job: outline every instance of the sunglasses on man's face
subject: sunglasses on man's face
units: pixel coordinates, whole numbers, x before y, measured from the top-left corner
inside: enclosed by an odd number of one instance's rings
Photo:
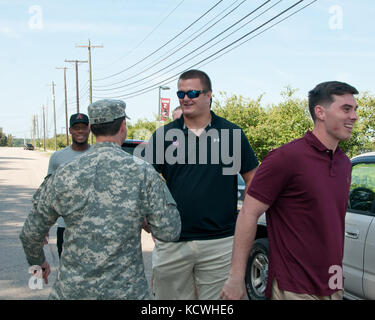
[[[190,90],[186,92],[182,91],[177,91],[177,95],[179,99],[184,99],[185,95],[186,95],[191,99],[199,97],[200,94],[202,93],[206,93],[209,91],[205,90]]]

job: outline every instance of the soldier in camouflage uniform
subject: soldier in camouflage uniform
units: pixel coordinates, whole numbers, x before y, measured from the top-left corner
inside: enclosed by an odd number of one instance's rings
[[[60,267],[57,278],[50,295],[51,299],[151,299],[145,274],[141,246],[141,233],[143,221],[146,217],[151,231],[154,237],[163,241],[173,241],[179,238],[181,225],[179,213],[176,208],[176,204],[165,184],[151,165],[124,152],[120,147],[126,136],[125,103],[118,100],[100,100],[90,105],[88,109],[92,130],[98,142],[81,157],[58,169],[54,174],[47,177],[33,197],[33,206],[20,235],[28,263],[32,265],[39,265],[44,269],[43,276],[47,281],[50,268],[43,252],[44,237],[60,215],[66,222],[64,250],[60,262]]]

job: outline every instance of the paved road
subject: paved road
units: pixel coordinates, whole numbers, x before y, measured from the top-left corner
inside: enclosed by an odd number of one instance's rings
[[[52,268],[52,272],[49,278],[49,284],[41,290],[32,290],[28,287],[28,283],[30,276],[28,273],[28,266],[19,237],[20,232],[31,207],[31,197],[43,180],[48,168],[49,154],[44,152],[24,150],[21,148],[6,148],[1,147],[0,150],[0,299],[25,299],[29,300],[38,299],[47,299],[50,291],[51,287],[56,277],[58,264],[58,258],[56,246],[56,226],[52,227],[50,231],[50,244],[45,247],[45,254]],[[151,238],[148,234],[142,233],[142,245],[147,279],[149,279],[151,271],[151,259],[153,247],[154,246]]]

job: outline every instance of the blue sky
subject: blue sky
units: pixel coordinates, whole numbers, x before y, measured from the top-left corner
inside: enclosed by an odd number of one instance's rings
[[[67,71],[68,93],[68,114],[76,113],[75,76],[73,66],[63,60],[87,60],[88,50],[74,45],[87,45],[89,38],[92,45],[101,45],[105,47],[92,49],[94,101],[105,97],[121,97],[127,104],[127,111],[133,122],[145,118],[153,121],[158,108],[158,85],[166,85],[171,89],[162,91],[162,97],[171,98],[171,109],[178,105],[175,75],[194,65],[208,73],[213,83],[213,93],[218,97],[220,91],[255,99],[263,93],[263,105],[281,102],[280,92],[288,85],[299,89],[295,95],[302,98],[318,83],[329,80],[347,81],[359,90],[374,93],[375,55],[375,5],[373,0],[320,0],[291,17],[215,60],[198,63],[267,21],[297,1],[270,1],[261,9],[221,36],[210,42],[211,39],[265,2],[256,0],[223,0],[209,13],[168,44],[165,44],[220,1],[216,0],[86,0],[64,1],[50,0],[36,1],[0,0],[0,125],[5,133],[21,138],[30,136],[33,115],[37,115],[41,121],[42,104],[48,108],[47,128],[49,137],[53,136],[53,120],[51,82],[55,82],[57,133],[65,132],[65,118],[63,82],[63,72],[55,67],[71,67]],[[87,112],[88,100],[88,64],[79,64],[80,112]],[[306,0],[274,22],[311,2]],[[243,27],[213,47],[209,47],[241,26]],[[250,23],[244,24],[273,5],[275,6]],[[194,40],[196,36],[218,20],[219,22]],[[237,9],[223,19],[218,19],[238,5]],[[138,95],[138,91],[149,87],[148,92]],[[150,56],[152,52],[161,47],[159,51]]]

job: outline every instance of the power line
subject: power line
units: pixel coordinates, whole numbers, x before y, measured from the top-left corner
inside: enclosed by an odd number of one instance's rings
[[[88,63],[88,61],[72,60],[65,60],[65,62],[68,62],[75,63],[76,82],[76,97],[77,109],[77,113],[79,113],[79,89],[78,72],[78,63]]]
[[[87,47],[86,45],[76,45],[76,47],[81,47],[88,48],[88,55],[89,73],[89,102],[91,105],[92,101],[92,65],[91,52],[92,48],[103,48],[103,45],[97,46],[99,45],[95,46],[91,45],[91,43],[89,39]],[[93,145],[93,137],[91,134],[91,142]]]
[[[87,79],[84,81],[83,82],[84,86],[82,87],[81,88],[79,92],[79,94],[80,96],[86,94],[89,90],[90,89],[89,86],[89,80]],[[81,87],[81,84],[80,85]]]
[[[233,42],[212,54],[204,59],[193,65],[187,68],[182,71],[188,70],[210,59],[216,55],[222,52],[235,44],[244,39],[253,33],[279,17],[293,8],[305,0],[300,0],[278,14],[264,23]],[[168,78],[161,81],[150,86],[137,91],[122,95],[113,97],[114,98],[125,98],[123,97],[131,98],[151,91],[159,87],[159,85],[171,82],[177,79],[181,72],[180,72]],[[314,0],[304,7],[271,26],[267,30],[281,22],[284,21],[290,17],[318,0]],[[99,99],[102,97],[95,97]],[[245,40],[241,45],[246,42]]]
[[[70,95],[67,97],[67,102],[69,106],[75,104],[77,103],[74,101],[76,98],[76,96]],[[82,88],[78,91],[82,92],[81,91],[85,89],[83,88],[82,87],[86,81],[88,84],[88,80],[84,78],[82,81],[82,78],[79,82],[79,88]],[[75,92],[75,84],[70,84],[70,86],[67,91],[70,94],[70,92]],[[70,69],[72,68],[68,68],[66,69]],[[82,95],[80,93],[78,94]],[[60,109],[59,110],[60,112]]]
[[[206,49],[200,52],[195,53],[200,49],[201,49],[217,38],[219,37],[232,28],[250,16],[272,0],[267,0],[262,4],[239,20],[203,44],[168,65],[149,75],[140,79],[129,83],[125,85],[114,88],[102,89],[96,89],[96,91],[111,91],[121,89],[148,79],[155,75],[160,76],[160,73],[191,55],[191,54],[196,53],[193,57],[190,60],[195,58],[201,55],[210,49],[226,39],[230,36],[238,31],[254,20],[261,16],[283,0],[280,0],[275,4],[269,8],[262,12],[257,16],[219,41],[218,41]],[[174,69],[181,66],[187,62],[183,62],[178,65]]]
[[[208,62],[200,66],[204,66],[216,60],[222,56],[232,51],[238,47],[251,40],[256,37],[275,26],[292,16],[319,0],[314,0],[312,1],[303,7],[298,10],[297,10],[286,17],[273,24],[267,28],[258,33],[252,37],[248,39],[247,39],[241,43],[227,51],[211,60]]]
[[[187,27],[171,39],[169,40],[157,49],[145,57],[140,60],[136,63],[116,73],[106,77],[97,79],[93,79],[96,81],[99,81],[111,78],[120,74],[130,69],[144,61],[150,57],[170,43],[187,30],[200,20],[217,6],[224,0],[220,0],[213,6],[207,11],[192,23]]]
[[[162,19],[162,20],[157,26],[153,28],[153,30],[146,35],[141,41],[126,54],[110,64],[108,66],[100,68],[100,67],[96,69],[100,69],[107,68],[110,66],[128,56],[142,44],[161,26],[177,9],[185,0],[182,0],[177,6],[170,11],[166,17]]]
[[[86,95],[89,89],[89,80],[86,78],[82,79],[84,80],[80,80],[79,85],[79,96]],[[74,101],[76,98],[77,97],[72,95],[68,97],[68,105],[72,105],[77,103]],[[75,87],[74,84],[72,84],[69,91],[75,91]]]
[[[215,22],[203,31],[196,36],[195,38],[190,38],[197,33],[214,20],[224,12],[234,5],[239,0],[236,0],[227,7],[207,23],[201,28],[185,39],[170,50],[170,51],[176,49],[178,46],[179,48],[171,53],[167,53],[167,55],[163,55],[149,64],[145,66],[146,69],[141,70],[125,79],[108,85],[104,85],[94,86],[94,88],[101,88],[101,87],[105,88],[119,84],[131,79],[145,72],[164,61],[173,55],[198,38],[203,34],[223,20],[237,9],[248,0],[244,0],[229,12]]]

